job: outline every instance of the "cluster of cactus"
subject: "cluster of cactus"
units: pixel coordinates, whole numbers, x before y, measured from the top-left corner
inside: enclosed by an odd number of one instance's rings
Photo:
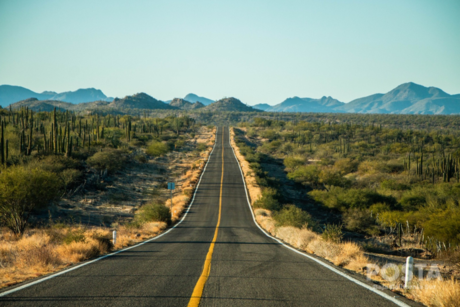
[[[5,121],[1,120],[0,123],[0,159],[1,165],[6,165],[6,163],[8,159],[8,140],[5,139],[5,131],[6,125]]]
[[[336,152],[338,152],[344,155],[348,154],[350,151],[350,145],[348,139],[344,138],[340,138],[340,143],[338,147],[336,148]]]
[[[460,178],[460,168],[459,170],[460,160],[458,159],[454,159],[451,154],[447,155],[442,154],[444,155],[440,158],[433,158],[431,164],[427,164],[424,159],[424,155],[423,150],[420,150],[420,154],[418,158],[414,156],[416,155],[409,152],[407,162],[404,158],[404,168],[410,176],[411,164],[411,156],[413,162],[415,159],[416,167],[416,175],[425,178],[430,177],[434,185],[437,177],[442,177],[442,182],[450,182],[451,179],[455,177],[459,182]]]
[[[195,120],[185,116],[179,118],[171,117],[164,119],[156,118],[152,120],[143,120],[139,117],[133,116],[126,116],[122,121],[120,115],[111,115],[101,116],[97,114],[90,114],[86,116],[78,116],[74,113],[69,111],[62,111],[56,108],[50,112],[41,112],[35,113],[26,107],[13,110],[11,105],[8,110],[2,110],[0,117],[0,167],[13,162],[10,158],[11,154],[22,156],[30,156],[34,152],[46,154],[61,154],[70,157],[75,149],[84,148],[89,148],[107,138],[107,128],[125,129],[126,137],[129,142],[136,133],[149,133],[160,137],[165,127],[179,134],[181,127],[191,128],[195,124]],[[109,133],[113,145],[116,134]],[[11,147],[14,143],[13,152]],[[15,134],[11,138],[11,133]]]

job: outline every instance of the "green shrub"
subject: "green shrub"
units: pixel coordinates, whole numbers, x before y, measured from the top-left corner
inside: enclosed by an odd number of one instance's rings
[[[434,238],[441,242],[448,243],[452,244],[453,246],[460,245],[460,208],[456,207],[458,208],[453,209],[449,209],[431,214],[428,221],[424,222],[423,225],[426,236]]]
[[[287,177],[290,179],[303,184],[318,184],[319,182],[319,175],[320,171],[316,165],[307,165],[303,166],[300,166],[292,172],[288,173]]]
[[[284,159],[284,163],[285,167],[289,169],[294,170],[299,167],[305,164],[305,158],[301,156],[289,156]]]
[[[63,172],[63,170],[75,168],[79,167],[79,162],[71,158],[68,158],[64,156],[56,155],[50,155],[39,159],[39,160],[31,162],[29,165],[30,168],[38,167],[46,171],[57,173]]]
[[[138,212],[136,218],[138,221],[143,222],[149,222],[156,221],[165,222],[168,224],[172,223],[171,222],[171,216],[170,209],[164,205],[163,204],[159,204],[151,203],[152,204],[147,204],[142,207]]]
[[[312,226],[313,224],[311,216],[306,212],[299,208],[294,205],[286,205],[279,211],[274,213],[273,216],[278,226],[290,226],[300,228],[304,226]]]
[[[139,162],[142,163],[146,163],[147,161],[147,160],[146,156],[142,154],[139,154],[135,156],[134,159]]]
[[[74,169],[64,169],[59,175],[63,182],[65,187],[68,188],[74,186],[80,182],[82,178],[82,172],[78,170]]]
[[[342,229],[342,225],[339,225],[327,224],[322,234],[323,241],[324,240],[328,242],[339,243],[340,243],[343,237]]]
[[[414,211],[426,204],[426,199],[424,195],[405,195],[401,198],[400,202],[403,209],[403,210],[408,211]]]
[[[346,189],[338,187],[332,187],[329,191],[314,190],[308,193],[316,201],[327,207],[340,210],[345,211],[349,208],[367,209],[374,204],[383,203],[393,206],[397,203],[394,197],[382,195],[370,189]]]
[[[253,206],[255,207],[253,208],[261,208],[273,211],[279,210],[281,207],[277,199],[277,192],[275,189],[267,188],[262,191],[262,197],[255,201]]]
[[[349,187],[350,187],[352,183],[351,180],[347,179],[348,178],[343,177],[341,173],[333,168],[325,168],[320,172],[318,177],[320,182],[327,186]]]
[[[107,169],[108,172],[113,172],[122,168],[126,158],[121,150],[110,149],[105,151],[95,153],[92,157],[88,158],[87,161],[88,165],[97,169],[98,170],[103,170]]]
[[[22,234],[27,224],[31,211],[37,209],[47,206],[49,202],[57,198],[61,192],[63,187],[61,181],[54,173],[38,168],[31,169],[20,166],[14,166],[3,170],[0,174],[0,219],[1,223],[8,227],[16,234]]]
[[[73,242],[85,242],[86,239],[85,234],[85,230],[80,228],[75,230],[69,229],[65,235],[62,239],[62,240],[65,244],[69,244]]]
[[[155,157],[159,157],[165,155],[169,150],[167,145],[161,142],[156,141],[152,141],[154,142],[151,142],[146,151],[147,154]]]
[[[388,179],[383,181],[382,181],[381,185],[380,183],[381,188],[385,189],[401,191],[407,190],[411,189],[409,188],[411,187],[405,184],[396,182],[395,180]]]
[[[342,175],[344,175],[357,171],[357,167],[358,165],[357,161],[353,160],[349,158],[341,158],[343,159],[338,159],[334,164],[334,168],[338,170]]]
[[[371,216],[371,211],[356,209],[354,209],[349,209],[343,216],[344,223],[346,228],[351,231],[366,233],[370,235],[375,235],[379,234],[379,230],[375,222],[375,216]]]
[[[174,145],[175,147],[175,149],[179,149],[183,147],[185,145],[185,141],[181,140],[177,140]]]
[[[207,149],[207,148],[206,144],[202,143],[198,143],[196,147],[196,150],[199,152],[201,152]]]

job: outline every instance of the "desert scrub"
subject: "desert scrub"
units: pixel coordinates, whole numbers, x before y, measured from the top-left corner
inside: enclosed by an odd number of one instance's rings
[[[65,170],[70,169],[75,169],[80,167],[80,163],[74,159],[66,157],[62,155],[50,155],[48,156],[39,156],[38,159],[31,161],[28,165],[28,167],[33,168],[40,168],[46,171],[57,173],[60,173]]]
[[[161,142],[156,141],[152,141],[149,145],[146,151],[147,154],[155,157],[159,157],[165,155],[167,152],[168,154],[169,149],[167,145]]]
[[[369,189],[346,189],[338,187],[331,187],[328,191],[318,190],[314,190],[308,193],[316,201],[331,209],[337,209],[345,212],[349,208],[353,208],[366,209],[377,203],[384,203],[393,206],[396,204],[396,199],[391,196],[386,196]]]
[[[327,224],[321,236],[322,236],[323,240],[327,242],[340,243],[343,237],[342,229],[342,225],[339,225]]]
[[[165,206],[166,205],[161,204],[151,203],[152,204],[147,204],[140,208],[136,215],[136,221],[143,223],[155,221],[164,222],[168,224],[172,223],[171,222],[171,216],[170,209]]]
[[[299,228],[308,226],[313,227],[313,221],[310,215],[306,212],[299,208],[294,205],[286,205],[278,212],[274,212],[273,216],[278,226],[290,226]]]
[[[277,199],[277,192],[275,189],[267,188],[262,191],[262,196],[254,202],[254,208],[260,208],[270,210],[272,211],[279,210],[281,207]]]
[[[95,153],[92,157],[88,158],[87,161],[88,165],[97,169],[98,170],[103,170],[107,169],[108,172],[113,172],[122,168],[126,158],[122,150],[118,150],[111,149],[104,151]]]
[[[48,205],[50,202],[58,197],[63,187],[61,181],[51,172],[38,168],[31,169],[20,166],[14,166],[3,170],[0,174],[0,222],[16,234],[22,234],[26,227],[32,210],[42,208]]]

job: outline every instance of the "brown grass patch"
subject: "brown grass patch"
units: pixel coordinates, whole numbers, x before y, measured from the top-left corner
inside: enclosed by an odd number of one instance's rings
[[[415,283],[414,288],[408,292],[413,296],[413,298],[427,306],[440,307],[456,307],[460,306],[460,283],[452,279],[443,281],[441,280],[435,279],[433,280],[421,280]]]

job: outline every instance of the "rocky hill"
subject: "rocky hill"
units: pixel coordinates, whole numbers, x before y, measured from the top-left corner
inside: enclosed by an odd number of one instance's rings
[[[231,97],[232,98],[225,98],[217,101],[203,108],[202,110],[205,110],[215,112],[229,111],[250,112],[263,112],[262,110],[256,109],[251,107],[244,104],[239,100],[235,98]]]
[[[338,112],[334,109],[341,106],[345,104],[337,100],[329,96],[329,97],[324,96],[319,99],[305,98],[293,97],[287,99],[281,103],[265,110],[269,112]]]
[[[152,97],[144,93],[139,93],[134,95],[125,97],[121,99],[115,98],[107,107],[118,109],[178,109],[178,108],[167,104]]]
[[[192,103],[184,99],[179,98],[175,98],[168,104],[171,106],[179,108],[185,110],[191,110],[198,109],[204,107],[204,105],[198,101],[194,103]]]

